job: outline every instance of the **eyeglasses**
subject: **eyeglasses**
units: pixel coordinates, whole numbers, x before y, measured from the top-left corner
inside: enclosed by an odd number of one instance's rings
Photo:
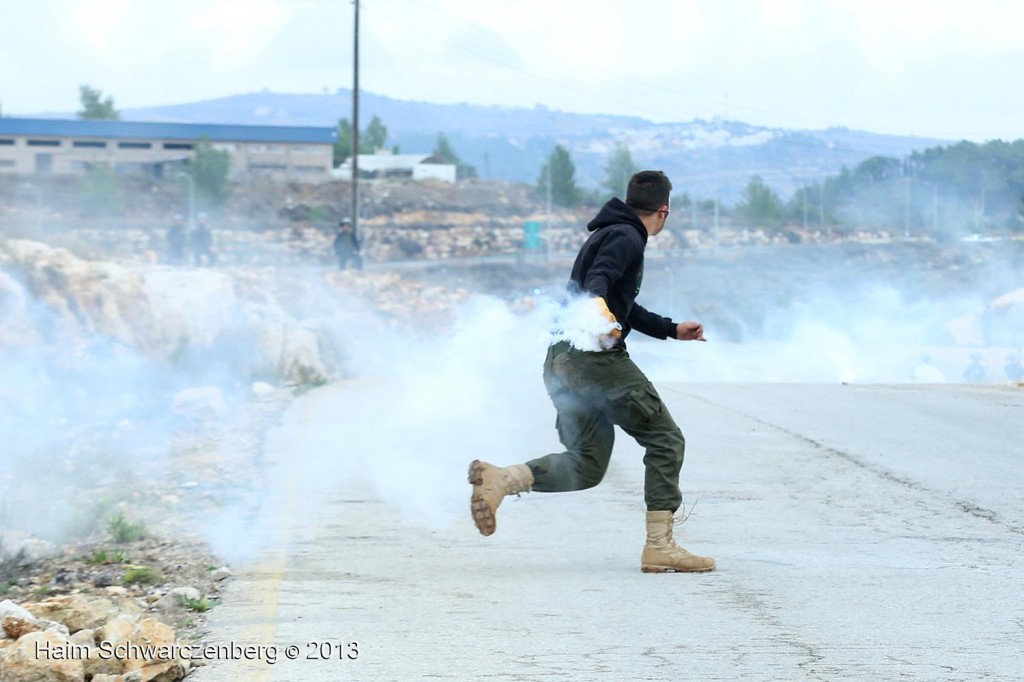
[[[658,214],[664,214],[664,218],[667,219],[668,215],[670,214],[670,210],[666,209],[662,210],[657,211]]]

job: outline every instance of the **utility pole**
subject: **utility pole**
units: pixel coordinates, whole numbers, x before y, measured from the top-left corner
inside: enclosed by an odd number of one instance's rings
[[[550,160],[545,167],[546,200],[546,210],[545,227],[546,229],[550,227],[550,220],[552,201],[551,170],[551,165]]]
[[[803,186],[801,190],[802,208],[803,228],[806,234],[808,228],[808,212],[807,195],[809,187],[804,179],[800,179]]]
[[[351,157],[352,161],[351,194],[351,221],[354,234],[358,235],[359,198],[358,185],[359,172],[358,167],[359,138],[359,16],[360,0],[353,0],[354,8],[354,43],[353,64],[354,68],[353,77],[352,104],[352,129],[351,138],[352,142]]]
[[[904,178],[904,238],[908,240],[910,236],[909,225],[910,201],[910,178]]]
[[[716,187],[716,193],[714,201],[714,221],[713,225],[714,247],[715,252],[717,252],[719,243],[719,204],[718,191]]]
[[[819,185],[819,227],[823,229],[824,227],[824,183],[825,181],[823,177]]]
[[[824,209],[825,193],[825,184],[831,170],[832,151],[833,145],[830,141],[827,145],[828,150],[827,161],[825,169],[825,174],[821,182],[819,189],[819,226],[824,228],[825,224],[825,213]],[[826,228],[826,238],[831,238],[831,227]]]

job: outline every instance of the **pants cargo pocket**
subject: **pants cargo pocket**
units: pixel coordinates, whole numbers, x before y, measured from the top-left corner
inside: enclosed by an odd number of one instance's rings
[[[626,409],[629,419],[635,423],[642,424],[647,424],[663,412],[663,404],[653,385],[650,384],[630,391],[625,395]]]

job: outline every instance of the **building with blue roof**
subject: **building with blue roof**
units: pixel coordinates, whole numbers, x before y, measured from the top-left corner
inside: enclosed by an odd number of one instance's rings
[[[208,140],[215,149],[227,151],[230,156],[232,178],[260,174],[316,180],[329,180],[333,162],[333,146],[337,139],[337,130],[326,127],[294,127],[96,120],[8,118],[0,117],[0,173],[41,174],[79,174],[94,166],[103,165],[120,172],[141,172],[160,177],[172,169],[186,166],[192,158],[194,145],[201,140]]]

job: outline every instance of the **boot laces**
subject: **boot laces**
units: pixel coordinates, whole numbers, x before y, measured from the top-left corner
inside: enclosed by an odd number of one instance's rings
[[[688,511],[686,509],[684,504],[682,507],[683,513],[676,515],[673,519],[673,525],[676,526],[681,525],[686,522],[692,513],[696,505],[699,500],[696,500],[690,507]]]

